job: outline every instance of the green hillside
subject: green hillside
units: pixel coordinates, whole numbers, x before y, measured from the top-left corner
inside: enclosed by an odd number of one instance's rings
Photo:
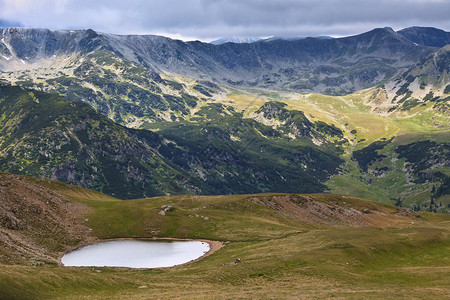
[[[100,191],[124,199],[171,194],[191,193],[196,194],[227,194],[265,192],[320,192],[326,189],[324,182],[337,172],[342,160],[337,157],[342,151],[338,146],[345,142],[340,131],[323,123],[311,123],[298,111],[292,120],[307,135],[291,142],[286,133],[279,133],[270,127],[250,119],[244,119],[230,107],[212,104],[200,110],[192,117],[192,121],[147,123],[146,128],[159,129],[156,133],[151,131],[126,128],[113,122],[86,105],[65,100],[59,96],[11,86],[0,86],[0,112],[2,116],[0,123],[0,170],[15,173],[55,179]],[[310,141],[311,136],[316,136],[328,144],[328,151]]]
[[[312,95],[298,99],[272,100],[242,94],[229,96],[232,101],[205,104],[186,120],[176,122],[162,121],[142,124],[143,131],[120,126],[85,105],[67,101],[58,96],[15,87],[1,86],[0,109],[1,114],[0,157],[3,171],[57,179],[126,199],[139,197],[186,193],[201,194],[226,194],[268,192],[319,192],[327,190],[426,211],[448,212],[450,204],[448,194],[448,116],[429,105],[408,115],[378,115],[371,112],[369,106],[363,103],[364,93],[338,97]],[[412,158],[416,145],[426,145],[419,157]],[[251,100],[250,110],[243,107]]]
[[[161,141],[158,135],[148,132],[142,133],[125,128],[100,115],[86,105],[68,101],[59,96],[10,86],[0,86],[0,170],[16,173],[58,179],[84,187],[89,187],[122,198],[130,198],[141,197],[146,193],[150,195],[163,195],[167,193],[185,193],[189,191],[187,185],[193,185],[184,175],[174,169],[151,148],[149,144]]]
[[[374,200],[402,206],[417,210],[450,212],[450,201],[447,189],[450,163],[448,159],[450,120],[448,114],[442,105],[448,105],[448,99],[444,98],[436,101],[429,101],[410,110],[388,112],[389,106],[384,107],[382,102],[374,102],[379,95],[375,88],[340,97],[317,95],[278,94],[269,95],[289,111],[301,111],[308,120],[333,126],[342,132],[343,136],[348,142],[334,145],[343,152],[340,157],[346,162],[340,166],[340,172],[325,183],[332,192],[362,197]],[[235,93],[229,95],[227,103],[233,106],[237,112],[242,112],[244,116],[262,122],[282,134],[289,122],[279,117],[275,121],[262,117],[258,112],[269,103],[266,95],[259,93],[253,94]],[[328,143],[322,143],[320,147],[329,149]],[[416,152],[417,158],[409,157]]]
[[[412,211],[348,196],[320,194],[303,195],[285,194],[270,194],[227,196],[175,196],[123,201],[95,192],[53,181],[0,173],[1,184],[0,195],[3,200],[0,210],[1,221],[16,219],[17,228],[10,228],[1,223],[0,264],[0,299],[32,299],[165,298],[209,298],[213,295],[220,298],[244,298],[257,296],[262,298],[335,297],[390,298],[443,298],[448,292],[450,264],[449,216],[427,213],[416,214]],[[63,267],[55,263],[62,252],[85,242],[119,237],[156,237],[199,238],[221,241],[226,245],[211,255],[197,262],[172,268],[147,270],[116,268]],[[58,234],[49,229],[55,220],[45,216],[58,210],[67,212],[60,214],[61,227]],[[174,209],[163,216],[159,214],[162,205],[172,205]],[[241,263],[234,263],[237,257]],[[40,206],[40,211],[32,209]]]

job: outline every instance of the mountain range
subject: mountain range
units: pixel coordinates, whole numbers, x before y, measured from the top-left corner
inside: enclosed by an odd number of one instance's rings
[[[20,70],[20,65],[51,64],[54,60],[54,55],[69,57],[74,54],[105,50],[129,61],[158,72],[170,72],[196,78],[202,78],[237,87],[258,87],[300,92],[319,92],[327,94],[345,94],[376,85],[394,76],[402,73],[435,51],[430,47],[446,44],[449,38],[447,33],[436,29],[424,28],[411,28],[396,32],[390,28],[380,28],[357,36],[335,39],[325,39],[309,38],[291,41],[283,40],[245,44],[230,43],[219,45],[197,42],[184,42],[159,36],[122,36],[97,33],[92,30],[80,31],[52,31],[40,29],[7,28],[1,30],[0,54],[5,58],[2,63],[2,69],[8,69],[10,65]]]
[[[382,201],[419,210],[449,212],[450,196],[449,93],[450,33],[435,28],[411,27],[396,32],[390,28],[378,28],[359,35],[341,38],[274,39],[247,43],[220,43],[184,42],[159,36],[116,35],[99,33],[92,30],[67,31],[15,28],[0,29],[0,151],[1,171],[51,178],[93,189],[124,199],[170,194],[226,194],[268,192],[304,193],[330,191]]]
[[[240,37],[231,37],[218,39],[210,42],[211,44],[215,45],[219,45],[227,43],[233,43],[237,44],[244,43],[265,42],[273,41],[278,40],[284,40],[291,41],[304,39],[309,37],[305,37],[297,36],[299,37],[279,36],[270,36],[272,37],[262,38]],[[311,37],[309,38],[324,39],[331,39],[334,37],[324,36],[318,36],[316,37]]]

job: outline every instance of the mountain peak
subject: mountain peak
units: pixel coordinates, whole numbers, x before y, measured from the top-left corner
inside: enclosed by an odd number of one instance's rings
[[[442,47],[450,43],[450,33],[443,30],[432,27],[423,27],[416,26],[410,27],[398,31],[398,34],[419,45],[434,47]]]

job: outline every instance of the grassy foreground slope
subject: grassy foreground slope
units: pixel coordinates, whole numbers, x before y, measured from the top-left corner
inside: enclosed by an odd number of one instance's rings
[[[123,201],[92,191],[52,181],[1,173],[0,194],[2,198],[0,212],[3,220],[16,218],[17,228],[9,228],[2,223],[0,227],[3,241],[5,236],[20,235],[24,238],[8,246],[0,244],[0,299],[64,299],[183,298],[283,298],[290,297],[303,298],[320,297],[381,298],[391,297],[402,298],[442,298],[449,294],[450,252],[450,216],[427,213],[417,214],[409,210],[351,197],[326,194],[297,195],[291,194],[270,194],[223,196],[175,196]],[[54,244],[60,243],[70,248],[90,240],[124,237],[160,237],[201,238],[223,241],[225,246],[213,254],[195,263],[167,269],[137,270],[118,268],[65,268],[54,262],[65,248],[55,249],[43,243],[49,236],[54,238]],[[75,235],[69,230],[58,235],[44,230],[30,234],[27,230],[29,223],[44,228],[53,221],[42,217],[45,211],[58,209],[71,213],[72,226],[84,226],[87,233],[77,242],[64,243]],[[18,253],[16,249],[25,238],[47,250],[49,259],[31,260],[38,253],[26,252]],[[174,210],[163,215],[159,214],[162,205],[172,205]],[[68,202],[78,206],[76,210],[62,210]],[[30,213],[27,217],[22,216],[16,205],[23,205],[21,210]],[[31,208],[41,206],[41,212]],[[242,263],[233,263],[239,257]]]

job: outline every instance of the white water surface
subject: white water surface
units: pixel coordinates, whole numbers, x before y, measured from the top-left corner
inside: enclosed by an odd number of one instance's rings
[[[159,241],[137,240],[112,240],[114,241],[101,242],[85,246],[66,254],[62,257],[61,261],[64,266],[92,266],[101,267],[105,266],[112,267],[151,268],[170,267],[188,262],[196,259],[202,256],[210,250],[210,246],[208,243],[199,241]]]

